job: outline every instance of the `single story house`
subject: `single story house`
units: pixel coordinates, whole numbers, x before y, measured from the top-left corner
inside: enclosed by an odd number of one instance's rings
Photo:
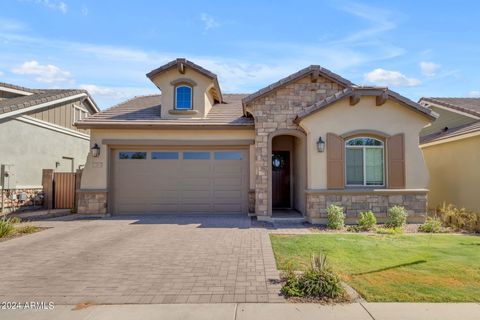
[[[240,213],[254,215],[260,220],[271,220],[286,210],[298,212],[309,222],[325,223],[327,206],[335,202],[345,207],[348,220],[355,220],[358,212],[371,209],[383,221],[389,206],[404,205],[410,213],[410,221],[421,221],[426,217],[428,173],[419,144],[419,132],[437,117],[434,112],[384,87],[361,87],[318,65],[309,66],[252,94],[223,94],[215,74],[186,59],[176,59],[148,73],[147,77],[161,90],[161,94],[137,97],[77,122],[78,129],[91,129],[91,142],[95,152],[89,155],[78,194],[79,212],[100,214],[225,213]]]
[[[439,114],[439,118],[429,127],[425,128],[421,133],[421,146],[431,177],[429,185],[429,207],[433,209],[442,206],[444,202],[449,203],[472,210],[480,211],[480,194],[479,190],[480,178],[480,98],[457,98],[425,97],[420,99],[419,103]]]
[[[89,130],[76,128],[73,123],[99,111],[98,107],[86,91],[74,89],[32,89],[6,83],[0,82],[0,165],[8,166],[9,177],[4,186],[4,207],[31,204],[29,200],[42,190],[42,169],[54,169],[59,172],[73,172],[84,164],[90,148],[90,139]],[[27,201],[18,204],[11,195],[26,194]]]

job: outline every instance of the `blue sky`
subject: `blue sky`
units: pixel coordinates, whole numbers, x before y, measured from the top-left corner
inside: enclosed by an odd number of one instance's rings
[[[147,72],[177,57],[185,57],[218,74],[223,92],[253,92],[310,64],[319,64],[358,84],[387,85],[394,90],[415,100],[423,96],[480,96],[480,1],[292,1],[283,3],[279,1],[181,1],[133,1],[3,0],[0,4],[0,81],[38,88],[62,88],[81,87],[89,90],[102,109],[134,96],[159,92],[145,76]]]

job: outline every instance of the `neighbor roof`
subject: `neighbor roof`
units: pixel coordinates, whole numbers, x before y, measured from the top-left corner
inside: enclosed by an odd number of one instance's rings
[[[33,94],[13,98],[9,98],[0,100],[0,115],[9,113],[35,106],[41,104],[51,102],[65,98],[81,94],[89,98],[95,111],[98,112],[99,110],[95,103],[86,90],[70,89],[39,89],[31,90],[33,89],[22,88],[23,91],[29,90]],[[9,85],[10,87],[14,87],[14,85]]]
[[[223,103],[223,99],[221,91],[218,80],[217,75],[210,71],[184,58],[178,58],[158,68],[153,70],[145,75],[152,81],[158,75],[175,67],[182,71],[185,67],[189,67],[193,69],[207,77],[213,80],[215,88],[218,92],[218,101]]]
[[[253,119],[249,118],[243,116],[242,99],[247,94],[224,94],[224,103],[215,103],[205,118],[191,118],[165,119],[161,118],[161,108],[162,100],[161,94],[156,95],[140,96],[126,101],[78,122],[76,124],[79,128],[102,127],[133,126],[156,126],[160,127],[165,126],[169,128],[176,126],[226,126],[249,127],[254,125]]]
[[[388,98],[396,101],[424,115],[433,120],[434,120],[439,116],[434,111],[415,102],[385,87],[361,86],[357,86],[353,85],[342,90],[314,104],[298,114],[295,120],[297,123],[311,114],[321,110],[346,97],[350,97],[358,94],[360,96],[379,96],[386,94]]]
[[[473,115],[480,118],[480,98],[466,98],[444,97],[422,97],[419,102],[423,101],[429,103],[437,104],[441,106]]]
[[[295,81],[309,74],[315,75],[319,75],[329,79],[345,87],[348,87],[354,85],[353,83],[337,74],[329,70],[318,65],[312,65],[307,67],[276,82],[244,98],[243,101],[244,104],[248,104],[257,99],[270,93],[280,87]]]
[[[12,89],[29,93],[32,93],[39,92],[39,90],[28,88],[12,84],[3,82],[0,82],[0,90],[1,92],[1,87]]]
[[[472,123],[463,125],[453,128],[449,128],[445,130],[427,135],[420,138],[420,143],[425,144],[443,140],[460,136],[466,134],[477,132],[480,132],[480,121]]]

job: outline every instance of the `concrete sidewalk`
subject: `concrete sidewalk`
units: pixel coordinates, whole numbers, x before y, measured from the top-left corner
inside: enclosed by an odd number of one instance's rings
[[[239,320],[264,320],[268,319],[283,320],[299,319],[306,320],[312,319],[333,320],[398,320],[445,320],[450,319],[475,320],[480,319],[480,304],[476,303],[358,303],[338,305],[257,303],[258,304],[232,304],[194,304],[104,305],[91,306],[80,310],[73,310],[74,306],[63,305],[55,306],[54,310],[0,310],[0,319],[77,320],[96,320],[165,319],[173,320],[182,319],[214,320],[218,319]]]

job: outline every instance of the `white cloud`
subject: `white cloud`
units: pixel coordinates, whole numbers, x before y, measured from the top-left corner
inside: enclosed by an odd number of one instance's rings
[[[48,8],[55,10],[57,10],[65,14],[67,12],[68,8],[68,7],[66,3],[62,1],[52,0],[35,0],[35,4],[36,3],[40,4]]]
[[[365,73],[364,77],[366,81],[380,85],[394,86],[401,87],[408,87],[417,86],[421,84],[420,80],[413,78],[409,78],[401,73],[397,71],[386,70],[381,68],[378,68],[366,74]]]
[[[201,16],[201,20],[204,24],[204,28],[206,31],[219,27],[220,25],[213,17],[205,13],[202,13]]]
[[[71,82],[71,76],[70,72],[64,70],[54,65],[49,64],[47,65],[42,65],[34,60],[24,62],[21,66],[12,69],[12,72],[16,74],[27,75],[32,75],[36,76],[35,80],[39,82],[49,83],[64,82]]]
[[[1,70],[0,72],[0,76],[3,76],[4,74]]]
[[[435,76],[438,70],[440,69],[440,65],[437,64],[433,62],[422,61],[419,65],[422,73],[423,74],[427,76]]]
[[[13,31],[17,31],[21,30],[25,28],[24,24],[20,22],[15,20],[9,19],[0,18],[0,30]]]
[[[468,97],[476,98],[480,98],[480,90],[473,90],[468,93]]]

